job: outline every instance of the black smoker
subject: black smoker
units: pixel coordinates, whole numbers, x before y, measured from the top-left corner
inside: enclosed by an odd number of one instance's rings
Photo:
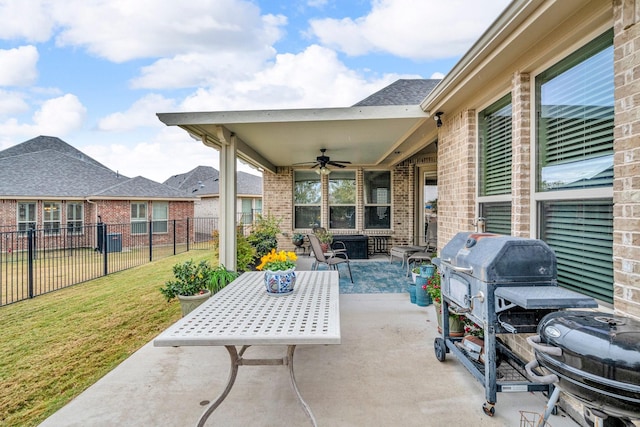
[[[446,353],[452,352],[474,376],[484,385],[486,401],[482,408],[487,415],[495,415],[496,392],[551,392],[553,385],[529,380],[526,375],[525,363],[496,338],[496,334],[534,333],[542,316],[559,309],[596,307],[598,303],[593,299],[557,286],[557,270],[555,254],[544,241],[483,233],[462,232],[457,234],[442,250],[439,257],[432,261],[438,266],[442,279],[442,336],[435,339],[434,346],[436,357],[441,361],[445,360]],[[477,356],[476,351],[461,338],[449,336],[448,312],[462,314],[483,328],[484,339],[481,359]],[[500,365],[500,378],[498,378],[498,365]]]
[[[592,421],[594,416],[604,420],[605,425],[631,425],[631,419],[640,419],[640,322],[627,317],[591,311],[568,311],[549,314],[542,319],[538,326],[538,334],[527,339],[535,350],[536,362],[555,375],[558,387],[582,402],[585,407],[585,419]]]

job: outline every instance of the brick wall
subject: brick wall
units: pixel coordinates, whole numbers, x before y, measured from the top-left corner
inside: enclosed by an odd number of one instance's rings
[[[438,151],[438,244],[441,249],[457,232],[473,229],[472,224],[476,216],[475,198],[476,192],[476,154],[477,150],[476,123],[476,115],[475,110],[467,110],[443,116],[443,126],[439,129]]]
[[[640,68],[637,61],[640,56],[640,0],[615,0],[614,5],[614,60],[615,94],[614,165],[614,236],[613,249],[614,271],[614,306],[617,311],[640,318],[640,142]]]
[[[530,189],[531,175],[531,123],[530,119],[531,107],[530,78],[529,74],[515,73],[512,80],[512,197],[512,235],[518,237],[530,237],[531,193]]]

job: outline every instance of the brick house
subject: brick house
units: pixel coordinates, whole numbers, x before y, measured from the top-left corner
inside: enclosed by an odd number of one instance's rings
[[[435,88],[425,87],[417,109],[399,81],[367,101],[367,105],[339,109],[321,109],[159,114],[164,124],[180,126],[204,144],[218,148],[232,172],[232,160],[239,157],[264,169],[264,210],[280,216],[287,232],[308,232],[315,221],[335,232],[387,236],[391,244],[421,243],[425,218],[425,186],[437,184],[438,248],[442,248],[457,232],[473,229],[478,217],[486,218],[487,231],[545,240],[557,255],[559,285],[596,298],[599,308],[640,319],[640,57],[640,0],[541,0],[525,2],[513,1]],[[345,168],[327,166],[332,173],[318,175],[298,163],[314,159],[323,147],[332,158],[349,161]],[[510,346],[529,361],[532,355],[521,337],[508,337]],[[225,237],[227,246],[220,256],[234,257],[232,228]],[[343,188],[354,188],[345,199]],[[394,99],[387,104],[380,102],[389,96]],[[221,169],[222,179],[232,174]]]
[[[158,114],[164,124],[180,126],[205,144],[221,150],[221,157],[229,159],[221,170],[222,179],[233,171],[232,160],[238,157],[264,169],[264,209],[281,217],[286,232],[308,232],[315,221],[335,232],[387,236],[391,244],[420,243],[425,219],[424,186],[430,183],[438,183],[438,244],[440,248],[459,231],[472,229],[478,217],[485,217],[488,231],[546,240],[558,255],[560,285],[597,298],[602,309],[640,318],[640,130],[638,116],[640,73],[640,0],[589,1],[581,0],[543,0],[530,2],[513,1],[436,87],[422,86],[423,98],[417,103],[403,91],[406,82],[396,82],[361,105],[340,109],[215,112]],[[319,174],[297,163],[313,160],[325,147],[330,158],[351,161],[345,168],[330,167],[330,175]],[[233,258],[233,236],[228,233],[226,257]],[[347,198],[337,189],[351,186],[353,190]]]
[[[169,222],[174,219],[182,220],[194,217],[194,202],[197,198],[184,192],[142,177],[128,178],[113,171],[56,137],[40,136],[0,151],[0,231],[8,232],[17,230],[23,232],[31,228],[42,229],[52,240],[64,230],[79,237],[84,234],[85,226],[91,226],[101,222],[108,224],[126,224],[131,226],[123,227],[122,245],[126,247],[133,235],[142,236],[148,234],[148,221],[153,221],[154,243],[161,244],[168,238]],[[94,235],[86,236],[85,246],[90,247],[95,245]]]
[[[194,216],[200,218],[219,218],[220,214],[219,189],[219,171],[209,166],[199,166],[185,173],[172,176],[163,183],[166,185],[184,191],[188,194],[198,197],[194,205]],[[240,224],[251,224],[256,214],[260,214],[262,210],[262,177],[238,171],[236,185],[237,200],[236,209],[238,213]]]

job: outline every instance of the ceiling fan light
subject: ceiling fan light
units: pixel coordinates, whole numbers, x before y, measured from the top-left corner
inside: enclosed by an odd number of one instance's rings
[[[315,170],[317,174],[322,175],[329,175],[331,172],[331,170],[324,166],[321,166],[321,167]]]

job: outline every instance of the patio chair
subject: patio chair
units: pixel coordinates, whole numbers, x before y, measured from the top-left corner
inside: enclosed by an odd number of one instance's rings
[[[348,257],[346,251],[332,252],[326,254],[322,251],[318,237],[314,234],[309,234],[308,238],[311,245],[312,251],[316,260],[313,266],[313,270],[317,270],[319,264],[323,264],[327,265],[329,269],[334,269],[339,272],[338,265],[345,263],[348,269],[351,282],[353,284],[353,280]]]
[[[337,253],[342,252],[347,252],[347,249],[345,243],[341,241],[337,240],[333,240],[331,244],[329,246],[329,252]],[[327,232],[325,228],[323,227],[313,227],[312,230],[314,235],[326,234]]]
[[[416,265],[428,261],[430,264],[432,256],[436,253],[437,249],[437,222],[433,221],[435,222],[430,223],[427,229],[426,243],[427,245],[422,251],[416,252],[410,255],[407,259],[407,275],[408,277],[412,267],[411,266],[412,264]]]

